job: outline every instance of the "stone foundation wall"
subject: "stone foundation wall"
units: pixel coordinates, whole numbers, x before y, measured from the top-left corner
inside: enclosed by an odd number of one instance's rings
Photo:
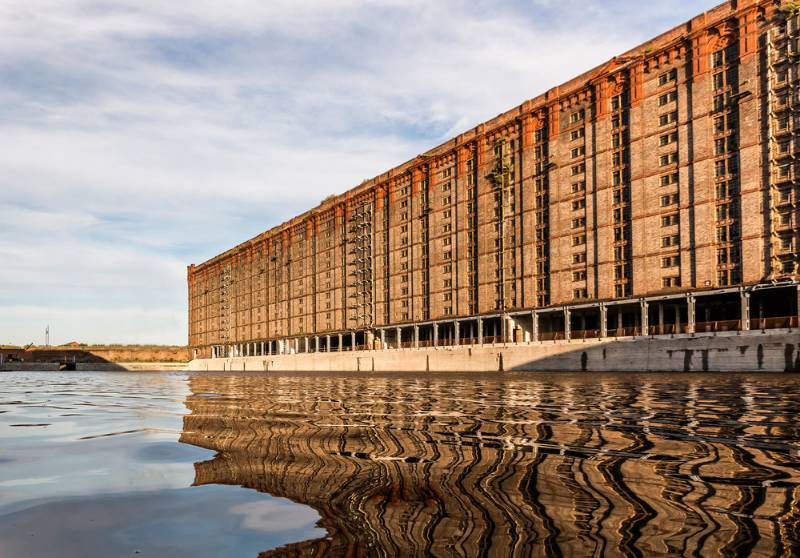
[[[576,341],[465,347],[319,353],[224,359],[196,359],[189,364],[189,371],[319,371],[342,372],[357,371],[398,372],[575,371],[602,372],[606,371],[657,372],[800,372],[800,335],[797,331],[779,330],[765,333],[751,332],[665,336]]]

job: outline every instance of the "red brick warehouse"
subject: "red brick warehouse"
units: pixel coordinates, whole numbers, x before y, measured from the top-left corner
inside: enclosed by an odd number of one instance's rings
[[[727,2],[463,134],[197,266],[189,265],[189,343],[197,357],[209,357],[560,339],[796,326],[798,310],[798,164],[800,124],[798,86],[798,16],[777,1],[742,0]]]

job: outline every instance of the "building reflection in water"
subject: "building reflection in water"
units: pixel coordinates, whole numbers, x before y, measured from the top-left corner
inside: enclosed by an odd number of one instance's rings
[[[509,374],[495,377],[439,376],[423,379],[404,376],[341,376],[193,375],[181,441],[219,452],[214,459],[196,464],[196,484],[235,484],[294,500],[318,509],[330,537],[281,548],[266,555],[428,556],[747,556],[800,556],[800,383],[797,376],[549,376]]]

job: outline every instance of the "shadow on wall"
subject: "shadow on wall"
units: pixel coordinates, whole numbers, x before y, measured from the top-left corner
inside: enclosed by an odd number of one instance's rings
[[[800,335],[790,333],[760,337],[729,336],[721,337],[709,336],[682,338],[645,338],[618,340],[601,343],[583,344],[579,342],[565,346],[565,350],[531,359],[529,355],[515,355],[513,351],[504,351],[499,354],[500,370],[509,371],[593,371],[602,372],[625,371],[682,372],[708,371],[777,372],[800,372]]]

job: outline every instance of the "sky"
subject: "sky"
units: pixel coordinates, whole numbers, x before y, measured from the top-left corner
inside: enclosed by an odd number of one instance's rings
[[[52,345],[66,342],[186,344],[186,266],[209,258],[396,165],[607,60],[719,3],[712,0],[505,0],[191,0],[0,0],[0,343],[43,343],[45,327],[50,326]]]

